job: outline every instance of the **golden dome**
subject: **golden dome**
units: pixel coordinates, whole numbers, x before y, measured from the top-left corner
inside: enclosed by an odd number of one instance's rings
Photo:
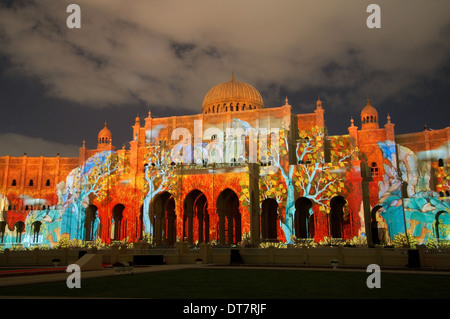
[[[235,80],[233,75],[231,80],[217,85],[210,89],[205,96],[202,105],[203,114],[219,113],[228,112],[242,111],[254,109],[259,109],[264,107],[262,96],[254,87],[249,84]]]

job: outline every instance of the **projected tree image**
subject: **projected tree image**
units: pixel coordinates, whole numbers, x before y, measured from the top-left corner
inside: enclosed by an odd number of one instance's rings
[[[69,233],[71,238],[84,239],[85,235],[84,228],[86,207],[89,205],[88,199],[91,194],[101,201],[107,196],[108,189],[113,183],[112,176],[118,173],[119,167],[119,161],[116,153],[112,151],[104,151],[95,154],[79,167],[74,169],[69,175],[66,180],[66,192],[62,194],[64,211],[62,233]]]
[[[266,173],[262,179],[262,187],[265,197],[271,197],[284,204],[284,216],[280,221],[286,242],[291,243],[294,233],[295,195],[309,199],[319,206],[319,212],[327,213],[332,196],[343,193],[344,187],[346,163],[358,149],[339,147],[344,145],[343,139],[333,139],[331,144],[333,155],[337,159],[334,163],[326,162],[323,149],[325,135],[323,129],[315,127],[310,131],[304,131],[300,132],[301,139],[297,140],[295,153],[297,162],[301,165],[290,165],[286,157],[289,152],[289,145],[285,130],[280,132],[279,143],[270,148],[271,164],[279,170],[269,167],[264,169]],[[278,171],[280,175],[274,174]]]
[[[144,173],[144,178],[146,182],[144,188],[144,192],[145,196],[143,200],[143,213],[144,233],[153,235],[153,226],[150,219],[150,203],[155,196],[171,188],[171,183],[176,182],[171,178],[173,175],[173,170],[175,169],[175,165],[171,160],[171,150],[161,145],[151,146],[147,147],[147,152],[145,156]]]

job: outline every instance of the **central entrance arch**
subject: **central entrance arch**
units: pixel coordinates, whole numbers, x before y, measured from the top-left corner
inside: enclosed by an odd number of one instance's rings
[[[235,192],[228,188],[220,193],[217,200],[217,210],[219,217],[219,243],[224,244],[236,244],[241,242],[242,238],[241,215],[239,207],[239,199]]]
[[[195,189],[189,193],[186,197],[184,201],[183,224],[183,237],[192,244],[196,243],[209,242],[210,238],[209,237],[210,228],[209,221],[208,204],[207,199],[204,193],[197,189]]]

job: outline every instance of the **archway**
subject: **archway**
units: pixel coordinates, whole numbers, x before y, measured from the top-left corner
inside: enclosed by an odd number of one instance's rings
[[[435,216],[435,225],[436,239],[439,246],[440,234],[439,229],[439,225],[442,223],[439,220],[440,216],[445,213],[447,213],[447,215],[449,215],[448,212],[444,211],[439,211]],[[443,222],[442,224],[444,224]]]
[[[235,192],[227,188],[219,194],[217,201],[217,209],[219,217],[219,242],[222,244],[236,244],[242,241],[242,237],[241,220],[241,216],[239,208],[239,199]]]
[[[342,238],[342,231],[343,217],[344,213],[343,209],[346,203],[346,201],[344,197],[340,196],[336,196],[331,199],[330,204],[331,209],[330,214],[330,236],[333,238]]]
[[[137,217],[136,224],[136,238],[140,239],[141,241],[144,237],[144,205],[141,205],[139,211],[139,216]]]
[[[381,243],[380,238],[378,227],[377,219],[376,215],[378,210],[382,208],[382,206],[381,205],[377,205],[372,209],[371,214],[371,233],[372,243],[373,245],[377,245]]]
[[[208,205],[206,197],[201,191],[196,189],[190,192],[186,197],[184,201],[183,224],[183,235],[191,244],[204,242],[209,242],[209,232],[210,228],[209,221]]]
[[[150,210],[151,217],[153,217],[149,219],[154,220],[154,240],[155,244],[159,245],[164,244],[170,245],[174,245],[176,241],[176,226],[175,203],[173,196],[168,192],[166,191],[159,194],[152,200]]]
[[[25,230],[25,225],[23,221],[17,221],[14,226],[16,233],[16,243],[20,243],[22,239],[22,235]]]
[[[314,214],[311,214],[312,203],[311,200],[305,197],[301,197],[296,200],[295,205],[295,209],[296,209],[295,213],[294,224],[295,236],[298,238],[314,238],[315,231],[314,222]]]
[[[175,245],[176,241],[176,224],[175,201],[172,195],[166,202],[164,212],[165,210],[165,230],[163,238],[164,242],[168,245]]]
[[[6,229],[6,226],[8,224],[4,221],[0,221],[0,243],[3,243],[4,241],[4,237]]]
[[[85,235],[84,239],[87,241],[91,241],[95,239],[97,234],[98,221],[97,214],[98,209],[97,206],[91,204],[86,208],[85,217],[85,222],[84,226],[85,230]]]
[[[124,231],[125,228],[126,230],[126,223],[124,223],[123,214],[125,207],[123,204],[118,204],[113,207],[113,223],[114,221],[112,236],[113,234],[113,240],[122,240],[126,235]]]
[[[268,241],[277,241],[277,217],[278,203],[275,199],[271,198],[267,198],[262,202],[261,223],[261,235],[263,240]]]
[[[31,226],[33,233],[33,237],[32,242],[34,243],[38,243],[39,239],[40,228],[42,224],[40,221],[34,221]]]

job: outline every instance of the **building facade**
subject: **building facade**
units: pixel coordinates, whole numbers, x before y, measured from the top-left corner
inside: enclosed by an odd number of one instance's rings
[[[131,140],[128,148],[116,149],[112,144],[112,134],[107,125],[99,132],[97,149],[89,149],[83,144],[77,157],[0,157],[0,189],[1,193],[0,240],[1,247],[45,245],[54,248],[61,238],[78,239],[85,241],[101,240],[107,244],[117,241],[135,242],[150,238],[155,245],[173,245],[178,241],[187,241],[193,244],[205,242],[223,245],[239,244],[245,240],[257,244],[264,241],[291,243],[305,239],[319,241],[329,238],[351,239],[358,236],[365,237],[370,245],[390,242],[398,235],[406,232],[422,245],[450,238],[450,189],[449,182],[450,128],[397,135],[389,115],[383,127],[376,108],[368,100],[360,113],[361,129],[351,119],[347,135],[329,135],[325,124],[323,103],[318,99],[311,114],[294,114],[286,97],[285,105],[266,108],[259,92],[251,85],[233,79],[215,86],[204,97],[201,114],[153,119],[150,111],[145,119],[135,118]]]

